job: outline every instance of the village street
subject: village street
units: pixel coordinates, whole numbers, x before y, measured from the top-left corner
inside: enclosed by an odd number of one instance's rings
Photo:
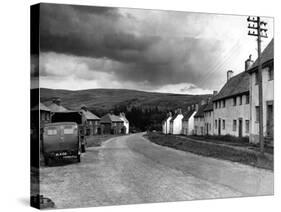
[[[40,193],[54,201],[57,208],[74,207],[82,207],[156,202],[171,201],[193,200],[198,199],[221,198],[257,195],[266,195],[273,194],[273,172],[231,162],[204,157],[156,145],[143,138],[142,133],[112,138],[107,141],[100,147],[94,147],[88,148],[86,153],[83,154],[81,163],[74,162],[69,164],[54,164],[49,167],[40,167]]]

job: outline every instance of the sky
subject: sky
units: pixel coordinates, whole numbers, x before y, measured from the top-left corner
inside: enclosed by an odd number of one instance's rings
[[[40,43],[39,68],[35,63],[31,65],[32,73],[39,69],[40,86],[46,88],[75,90],[101,88],[131,89],[155,92],[162,92],[186,94],[206,94],[220,89],[226,81],[226,70],[233,70],[236,75],[244,70],[244,62],[251,53],[254,60],[257,56],[256,48],[256,37],[248,36],[247,21],[247,16],[227,15],[187,12],[102,7],[50,4],[41,4],[40,13]],[[263,40],[262,47],[263,50],[273,37],[273,18],[261,18],[268,23],[268,38]],[[31,58],[37,58],[33,54]]]

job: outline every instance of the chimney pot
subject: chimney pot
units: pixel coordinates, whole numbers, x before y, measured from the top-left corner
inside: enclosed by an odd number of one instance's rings
[[[229,81],[233,75],[234,72],[232,70],[228,70],[227,73],[227,81]]]
[[[254,62],[252,59],[252,55],[250,53],[249,57],[245,62],[245,71],[248,71],[250,69]]]
[[[213,92],[213,95],[217,95],[218,93],[217,89],[216,91],[215,89]]]
[[[61,104],[61,99],[59,98],[55,98],[54,100],[53,98],[53,103],[54,103],[60,106]]]

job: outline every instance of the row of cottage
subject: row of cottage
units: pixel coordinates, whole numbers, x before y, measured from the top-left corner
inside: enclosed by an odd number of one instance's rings
[[[78,120],[80,120],[78,124],[82,124],[86,129],[86,135],[109,134],[129,134],[129,122],[126,118],[125,114],[121,112],[118,116],[112,113],[109,113],[101,117],[101,118],[89,111],[85,105],[81,106],[80,110],[74,111],[67,109],[61,105],[61,100],[57,97],[48,107],[42,103],[38,104],[40,105],[32,108],[32,112],[36,112],[40,111],[40,126],[42,127],[46,123],[52,122],[57,117],[61,115],[69,114],[69,116],[79,116]]]
[[[162,124],[162,130],[164,134],[206,135],[230,135],[240,137],[249,137],[249,141],[256,144],[259,140],[259,107],[258,84],[258,66],[257,59],[254,63],[250,57],[245,62],[245,70],[234,77],[232,70],[227,71],[227,81],[219,92],[214,91],[213,96],[200,102],[201,103],[190,105],[184,110],[179,109],[175,111],[174,116],[170,112]],[[263,104],[264,135],[267,141],[273,142],[273,123],[274,83],[273,73],[274,69],[274,63],[273,52],[274,40],[272,39],[261,55],[262,70]]]

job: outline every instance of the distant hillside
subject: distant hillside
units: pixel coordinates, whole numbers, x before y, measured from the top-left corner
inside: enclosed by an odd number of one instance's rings
[[[91,110],[98,111],[108,111],[113,109],[116,107],[122,107],[126,106],[128,110],[133,107],[139,107],[145,109],[154,108],[157,106],[160,111],[172,110],[180,107],[184,109],[187,107],[185,106],[202,101],[200,100],[205,99],[210,95],[188,95],[176,94],[148,92],[132,90],[120,89],[100,89],[80,90],[76,91],[64,90],[60,90],[41,88],[40,91],[40,100],[47,105],[49,105],[54,97],[59,97],[62,101],[62,105],[70,109],[78,110],[83,103]]]

